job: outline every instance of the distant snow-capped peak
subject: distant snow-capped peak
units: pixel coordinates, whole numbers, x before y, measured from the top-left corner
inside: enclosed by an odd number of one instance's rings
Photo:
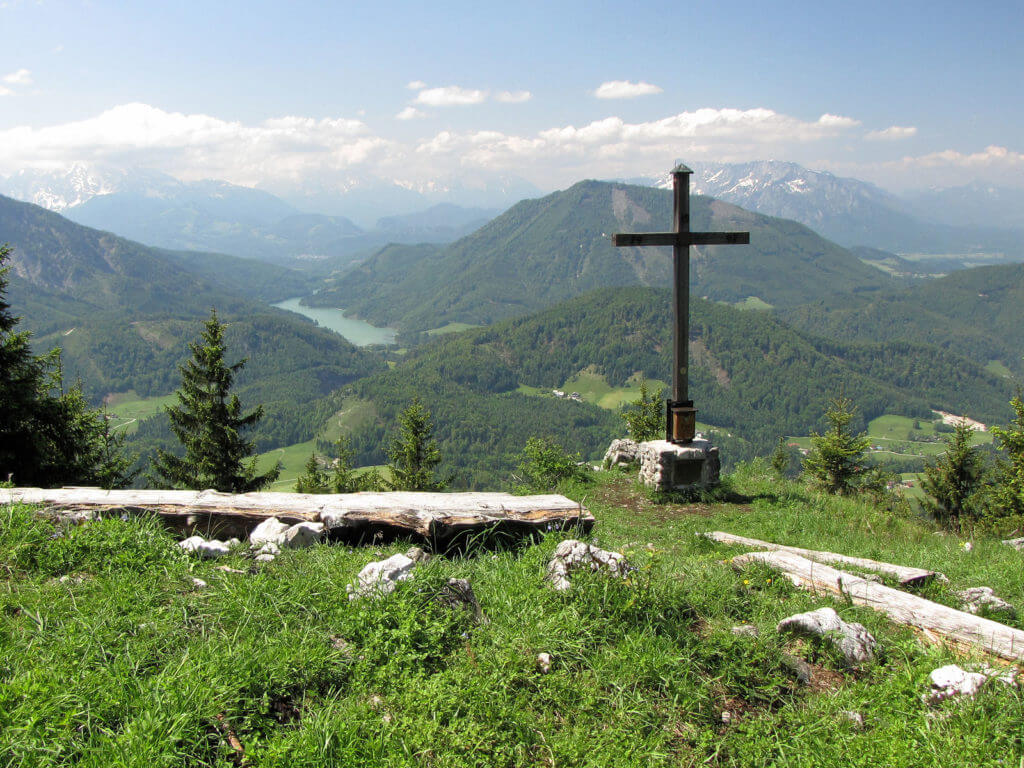
[[[0,179],[0,193],[59,212],[79,205],[95,197],[117,191],[123,181],[123,172],[102,169],[82,163],[76,163],[66,169],[49,171],[23,170],[9,177]]]

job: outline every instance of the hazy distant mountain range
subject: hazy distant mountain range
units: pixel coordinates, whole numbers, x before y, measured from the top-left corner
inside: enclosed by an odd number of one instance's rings
[[[306,212],[265,191],[209,180],[185,183],[165,174],[145,169],[122,170],[77,164],[66,171],[23,172],[0,181],[0,193],[56,211],[75,222],[163,248],[217,252],[278,263],[320,266],[325,271],[345,266],[356,253],[376,249],[389,242],[448,242],[471,232],[501,211],[497,208],[465,207],[443,202],[415,213],[382,217],[375,226],[364,229],[345,217]],[[394,208],[377,209],[393,214]]]
[[[899,197],[866,182],[808,169],[791,162],[761,161],[737,164],[689,163],[694,172],[691,182],[692,192],[714,197],[760,213],[800,221],[825,237],[845,246],[867,246],[897,253],[959,254],[994,254],[993,260],[1024,260],[1024,191],[975,185],[938,190],[924,190]],[[666,188],[672,186],[669,173],[657,177],[639,178],[628,181]]]
[[[45,172],[25,171],[0,181],[0,193],[63,213],[77,222],[166,248],[222,252],[330,272],[388,243],[450,242],[468,234],[517,201],[542,196],[536,187],[516,177],[445,178],[422,184],[376,179],[354,179],[340,186],[325,187],[304,181],[278,194],[211,180],[186,183],[152,170],[108,168],[78,164],[66,170]],[[975,185],[937,190],[925,190],[898,197],[871,184],[779,160],[736,164],[694,163],[693,191],[763,214],[795,220],[845,247],[864,246],[896,253],[950,255],[976,263],[1024,260],[1024,191]],[[664,187],[670,183],[668,174],[629,180],[632,184]]]

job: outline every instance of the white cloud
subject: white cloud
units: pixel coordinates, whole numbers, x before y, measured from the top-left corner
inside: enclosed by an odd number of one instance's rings
[[[13,172],[25,167],[60,168],[78,160],[130,166],[135,165],[158,169],[184,179],[217,178],[248,186],[272,179],[292,179],[323,170],[336,171],[364,165],[386,153],[391,143],[370,133],[365,124],[358,120],[339,118],[318,119],[294,116],[269,119],[253,126],[205,115],[169,112],[145,104],[135,103],[118,106],[86,120],[38,128],[23,126],[0,131],[0,172]]]
[[[893,141],[911,138],[917,134],[917,128],[913,126],[898,126],[894,125],[883,130],[871,131],[865,135],[865,139],[871,141]]]
[[[3,86],[0,86],[0,97],[11,95],[14,94],[12,90]]]
[[[433,157],[440,162],[457,162],[460,166],[533,173],[533,179],[559,184],[587,177],[633,176],[669,167],[675,158],[740,161],[785,155],[800,146],[843,137],[860,122],[855,119],[826,114],[811,122],[763,108],[746,110],[705,108],[649,122],[629,123],[618,117],[610,117],[577,127],[570,125],[543,130],[531,136],[511,135],[496,131],[457,132],[444,131],[416,146],[417,155]]]
[[[487,93],[481,90],[465,89],[459,86],[447,86],[421,90],[415,99],[416,103],[432,106],[471,105],[481,103],[487,99]]]
[[[496,100],[500,102],[509,103],[520,103],[528,101],[532,98],[532,94],[527,90],[514,92],[502,91],[496,95]]]
[[[617,99],[634,98],[639,96],[657,94],[662,92],[662,88],[652,84],[641,81],[636,83],[620,80],[604,82],[594,91],[594,96],[603,99]]]
[[[516,133],[494,130],[444,130],[411,142],[384,138],[359,119],[286,116],[249,123],[227,120],[211,115],[170,112],[145,104],[123,104],[81,121],[45,126],[21,126],[0,131],[0,176],[24,169],[63,169],[75,162],[153,168],[185,180],[218,178],[238,184],[279,189],[320,185],[325,191],[360,182],[353,180],[407,178],[416,183],[469,174],[513,173],[549,190],[586,178],[630,177],[667,170],[677,160],[739,162],[776,157],[821,167],[821,157],[835,158],[839,150],[854,144],[867,150],[858,119],[830,114],[807,120],[768,109],[705,108],[633,123],[615,115],[579,125],[563,124],[536,131]],[[971,178],[1001,180],[1017,187],[1024,167],[1024,154],[999,145],[975,152],[947,151],[877,163],[850,154],[848,174],[887,185],[903,177],[910,183],[962,183]],[[395,116],[405,119],[419,115],[422,107],[410,104]]]
[[[32,80],[30,70],[23,68],[6,75],[2,78],[5,83],[19,85],[28,85],[32,83]]]
[[[861,122],[852,118],[825,113],[818,119],[818,124],[829,127],[838,128],[849,128],[859,126]]]
[[[426,113],[411,106],[407,106],[394,117],[399,120],[409,120],[427,117]]]
[[[945,167],[969,169],[975,169],[988,167],[999,168],[1024,167],[1024,153],[1016,152],[1000,146],[990,145],[980,152],[965,154],[955,150],[949,149],[916,157],[905,157],[896,163],[905,168],[938,168]]]
[[[409,82],[406,87],[407,89],[414,90],[420,90],[426,88],[426,82],[419,80],[415,80]]]

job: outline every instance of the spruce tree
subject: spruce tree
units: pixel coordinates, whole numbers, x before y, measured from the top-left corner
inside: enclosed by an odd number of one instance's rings
[[[309,494],[325,494],[330,492],[328,476],[321,468],[315,452],[312,452],[304,467],[304,473],[297,478],[294,489],[296,493]]]
[[[199,341],[189,344],[193,357],[179,367],[182,377],[181,387],[176,393],[178,404],[165,407],[173,432],[185,449],[182,458],[160,449],[154,461],[157,482],[179,488],[200,489],[212,488],[224,492],[243,493],[263,489],[279,476],[280,464],[263,475],[257,475],[253,443],[242,436],[243,431],[250,429],[263,417],[262,405],[244,415],[238,396],[230,393],[235,374],[245,365],[244,359],[229,366],[225,361],[224,326],[213,309]]]
[[[32,353],[29,343],[30,332],[15,330],[21,318],[14,316],[6,299],[8,266],[4,266],[12,253],[9,245],[0,245],[0,480],[10,479],[21,485],[55,486],[68,484],[99,485],[105,488],[124,487],[136,475],[129,469],[133,461],[123,453],[123,436],[111,434],[106,414],[91,408],[77,383],[65,392],[59,348],[39,357]]]
[[[784,436],[779,436],[776,446],[770,457],[769,462],[776,474],[782,477],[786,477],[788,473],[791,461],[791,456]]]
[[[45,439],[39,430],[43,425],[39,424],[39,401],[46,388],[47,361],[32,354],[29,344],[29,332],[15,330],[21,318],[13,315],[10,304],[6,300],[9,267],[5,265],[11,253],[10,247],[4,244],[0,249],[0,463],[1,481],[11,475],[16,483],[29,484],[37,482],[39,464],[44,459]]]
[[[396,490],[419,491],[444,490],[450,480],[435,478],[434,471],[441,460],[440,453],[433,435],[433,427],[430,420],[430,414],[417,397],[413,402],[399,417],[400,433],[392,442],[389,452],[389,467],[391,474],[390,487]]]
[[[663,390],[653,393],[649,393],[646,379],[642,379],[640,383],[640,395],[639,399],[630,403],[630,409],[623,413],[622,417],[626,422],[631,439],[637,442],[641,442],[658,439],[664,432],[665,426],[663,407],[662,402]]]
[[[870,444],[865,433],[853,434],[849,426],[856,413],[852,400],[841,395],[831,400],[825,415],[830,426],[824,435],[812,432],[810,436],[812,447],[804,462],[804,469],[814,485],[829,493],[848,495],[858,488],[868,475],[864,462],[864,455]]]
[[[379,475],[373,475],[365,480],[355,475],[353,468],[354,454],[348,437],[340,436],[335,444],[336,458],[334,462],[331,480],[331,491],[336,494],[345,493],[350,493],[362,490],[376,490],[379,485]]]
[[[993,516],[1024,515],[1024,397],[1019,389],[1010,404],[1015,416],[1006,427],[993,427],[992,432],[998,444],[1008,459],[1000,462],[996,472],[996,483],[992,490]]]
[[[943,454],[925,466],[925,474],[920,484],[927,495],[922,501],[922,505],[938,522],[957,529],[962,518],[974,516],[976,509],[974,497],[982,482],[983,466],[979,453],[971,446],[973,430],[964,419],[954,424],[954,432],[945,441],[946,450]]]

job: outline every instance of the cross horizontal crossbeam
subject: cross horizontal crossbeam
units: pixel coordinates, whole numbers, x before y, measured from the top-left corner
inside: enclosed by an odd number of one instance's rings
[[[613,245],[618,247],[641,246],[676,246],[685,247],[691,245],[727,245],[750,244],[750,232],[667,232],[665,233],[629,233],[613,235]]]

